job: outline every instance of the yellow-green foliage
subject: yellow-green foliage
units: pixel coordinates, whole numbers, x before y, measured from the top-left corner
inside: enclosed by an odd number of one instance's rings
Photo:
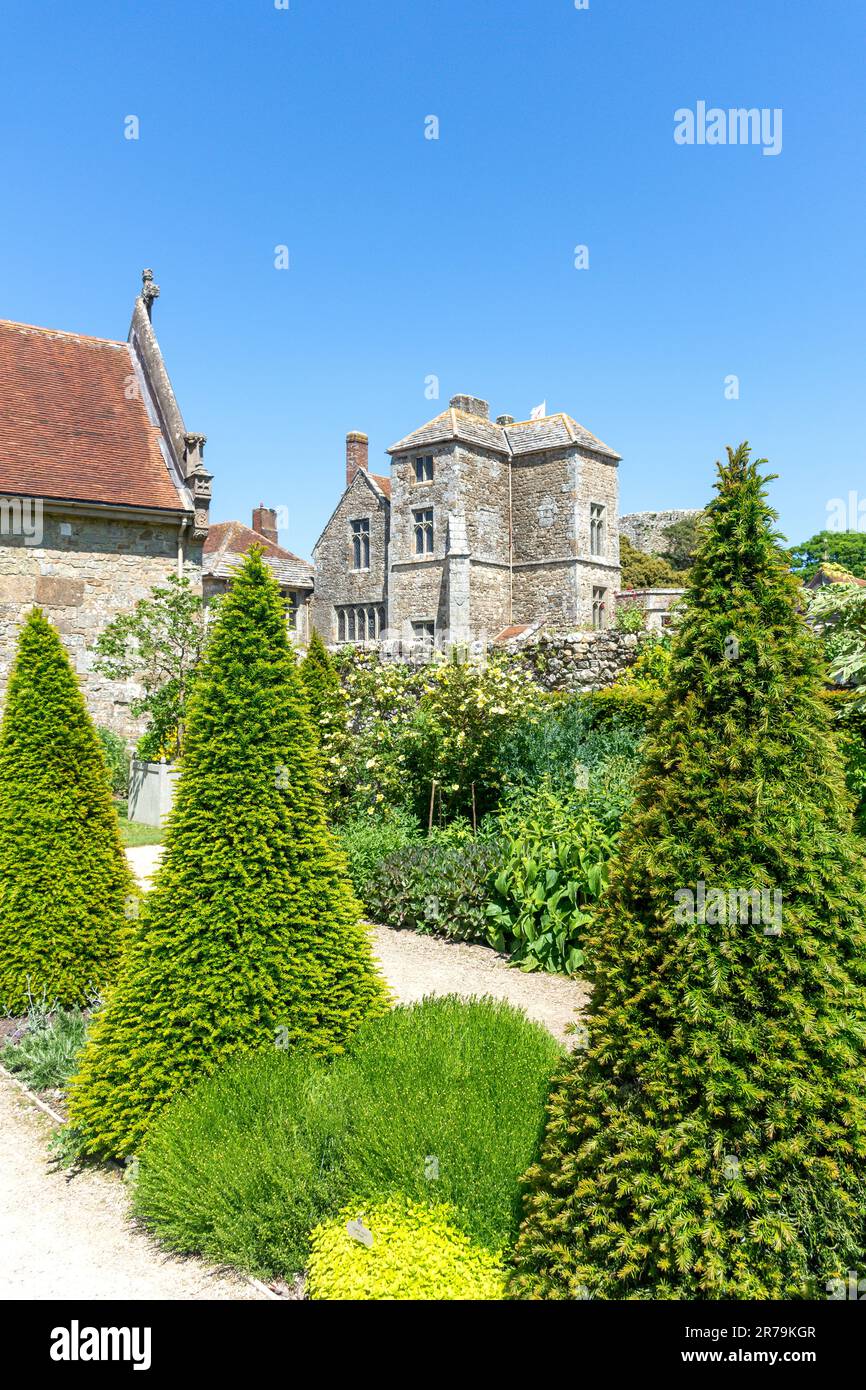
[[[356,1203],[344,1208],[337,1220],[321,1225],[311,1235],[311,1252],[307,1268],[307,1296],[317,1300],[410,1300],[501,1300],[504,1296],[504,1271],[500,1258],[486,1249],[472,1244],[454,1222],[453,1210],[446,1206],[425,1207],[405,1200],[394,1199],[372,1206]],[[349,1232],[360,1228],[362,1234],[368,1231],[373,1243],[366,1243]]]
[[[25,1013],[30,996],[71,1008],[113,982],[120,954],[126,900],[132,883],[119,837],[118,821],[112,803],[107,766],[75,676],[57,632],[38,608],[32,610],[24,623],[9,684],[0,739],[0,1013]]]
[[[153,1118],[169,1100],[233,1056],[277,1045],[325,1056],[338,1053],[364,1018],[387,1010],[386,991],[376,972],[344,860],[326,823],[318,757],[300,674],[287,639],[284,608],[275,579],[254,549],[223,600],[204,663],[189,700],[183,771],[166,837],[165,856],[128,951],[116,989],[94,1021],[80,1071],[71,1084],[69,1113],[87,1151],[121,1157],[135,1152]]]

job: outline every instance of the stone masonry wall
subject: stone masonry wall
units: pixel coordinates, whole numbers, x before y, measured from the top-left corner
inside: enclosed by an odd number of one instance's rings
[[[682,509],[653,512],[649,511],[624,515],[619,518],[619,532],[627,538],[635,548],[646,554],[659,553],[667,548],[666,530],[672,524],[701,515],[701,509]]]
[[[389,525],[388,504],[377,495],[359,471],[318,541],[313,559],[316,567],[316,587],[312,602],[312,621],[325,644],[337,641],[335,606],[354,604],[387,604]],[[351,520],[365,518],[370,522],[370,569],[353,570]]]
[[[593,691],[609,685],[635,661],[639,645],[639,635],[609,629],[604,631],[541,632],[526,639],[508,643],[508,649],[519,653],[544,689],[580,692]]]
[[[130,743],[141,733],[141,723],[130,716],[129,703],[139,692],[135,684],[110,681],[93,673],[93,646],[98,635],[117,614],[130,611],[137,600],[147,596],[154,585],[164,583],[169,575],[177,572],[179,525],[45,513],[41,545],[25,545],[23,536],[0,535],[0,699],[5,689],[16,649],[21,622],[31,607],[38,604],[59,630],[81,683],[94,722],[112,728]],[[185,540],[186,576],[201,589],[201,545]],[[69,535],[61,534],[61,522],[72,528]]]
[[[592,627],[592,590],[594,586],[607,591],[606,620],[612,621],[614,594],[620,583],[618,526],[618,473],[616,465],[586,451],[564,448],[514,459],[512,474],[514,541],[514,623],[543,621],[559,626],[574,625]],[[601,555],[591,555],[590,532],[590,504],[599,502],[605,509],[604,545]]]

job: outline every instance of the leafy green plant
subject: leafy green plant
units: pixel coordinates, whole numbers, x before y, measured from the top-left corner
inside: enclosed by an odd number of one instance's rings
[[[862,1042],[866,1032],[866,903],[863,846],[852,834],[852,807],[823,689],[826,676],[820,646],[799,612],[799,582],[790,574],[759,468],[744,444],[719,469],[717,493],[693,567],[683,621],[675,636],[666,690],[654,713],[633,805],[625,819],[606,897],[584,942],[595,982],[586,1047],[567,1060],[554,1086],[540,1156],[527,1175],[525,1216],[516,1253],[512,1294],[526,1298],[795,1299],[824,1296],[827,1281],[864,1266],[866,1103]],[[742,909],[741,895],[765,891],[773,905],[769,916]],[[701,889],[722,894],[711,912],[701,901]]]
[[[233,1060],[157,1116],[141,1152],[134,1194],[136,1214],[169,1248],[196,1252],[268,1275],[289,1275],[305,1266],[311,1229],[351,1200],[371,1202],[402,1195],[425,1206],[449,1205],[465,1234],[496,1252],[509,1247],[519,1219],[518,1178],[531,1157],[543,1116],[550,1077],[563,1051],[545,1029],[502,1001],[430,998],[364,1024],[343,1054],[329,1062],[278,1047]]]
[[[337,837],[346,857],[350,879],[361,902],[366,904],[367,892],[382,862],[392,854],[408,845],[420,843],[422,836],[417,820],[408,811],[397,809],[379,818],[360,815],[346,821],[338,830]]]
[[[584,793],[577,791],[566,801],[544,787],[534,795],[515,800],[498,818],[501,865],[493,880],[493,898],[486,910],[490,943],[498,950],[509,953],[513,962],[525,970],[543,970],[575,975],[584,964],[583,937],[607,885],[607,865],[613,850],[613,838],[590,812]]]
[[[491,876],[500,862],[496,842],[482,840],[459,843],[438,843],[434,839],[407,846],[389,855],[372,870],[367,883],[365,900],[371,920],[394,928],[444,935],[451,939],[468,941],[487,940],[486,912]]]
[[[346,1206],[336,1219],[317,1227],[312,1234],[306,1281],[307,1296],[315,1300],[499,1300],[505,1297],[505,1273],[500,1256],[471,1243],[456,1224],[448,1206],[426,1207],[397,1197],[368,1206],[357,1203]]]
[[[138,757],[157,761],[161,755],[174,759],[180,756],[183,740],[186,701],[193,676],[204,647],[206,631],[202,597],[194,591],[188,579],[169,574],[165,586],[154,586],[149,597],[139,600],[131,612],[118,615],[97,638],[95,669],[112,680],[137,681],[145,693],[130,703],[132,715],[147,718],[149,724],[137,748]]]
[[[643,632],[646,628],[646,613],[643,606],[639,601],[626,604],[619,604],[616,611],[615,624],[616,630],[623,633],[634,633]]]
[[[591,781],[604,763],[622,767],[627,763],[636,770],[640,756],[641,733],[627,726],[601,723],[596,719],[594,707],[585,695],[551,698],[538,710],[529,714],[509,730],[500,747],[497,758],[502,774],[507,797],[531,791],[543,785],[562,796],[569,796],[578,782],[588,775]],[[623,808],[617,803],[617,819]]]
[[[289,646],[280,589],[256,547],[237,573],[220,609],[190,701],[182,771],[165,838],[165,853],[124,957],[121,975],[104,1008],[95,1015],[80,1069],[70,1087],[69,1112],[89,1152],[121,1157],[135,1153],[155,1115],[171,1100],[236,1053],[272,1046],[274,1039],[327,1056],[340,1051],[364,1018],[387,1008],[387,993],[376,971],[344,861],[326,821],[317,749],[296,660]]]
[[[60,637],[39,608],[33,608],[23,623],[0,728],[0,1012],[23,1014],[32,996],[44,995],[63,1007],[79,1005],[114,979],[119,960],[131,877],[121,845],[106,767],[98,739]]]
[[[112,793],[117,797],[125,797],[128,790],[130,763],[130,754],[122,738],[109,728],[97,726],[96,731],[109,772]]]
[[[646,554],[634,547],[626,536],[620,535],[621,589],[663,588],[680,587],[683,582],[683,575],[678,571],[665,559],[657,555]]]
[[[81,1009],[47,1009],[43,1006],[31,1007],[24,1025],[5,1045],[0,1053],[0,1062],[34,1090],[63,1089],[74,1069],[85,1038],[88,1017]]]

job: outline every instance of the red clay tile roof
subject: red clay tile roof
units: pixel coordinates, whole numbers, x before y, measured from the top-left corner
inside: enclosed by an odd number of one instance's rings
[[[272,568],[281,582],[302,587],[313,587],[313,567],[306,561],[266,538],[238,520],[219,523],[211,523],[203,548],[205,573],[215,578],[228,578],[238,562],[254,545],[259,546],[272,563]]]
[[[136,369],[130,345],[0,320],[0,493],[182,511],[188,508],[176,487],[160,445],[160,429],[151,421],[141,393],[129,400],[125,392]]]
[[[391,498],[391,478],[371,473],[369,476],[376,482],[386,497]]]

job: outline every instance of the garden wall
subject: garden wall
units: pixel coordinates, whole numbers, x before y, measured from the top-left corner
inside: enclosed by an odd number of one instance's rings
[[[543,687],[548,690],[591,691],[610,685],[615,678],[635,661],[638,649],[639,634],[608,629],[600,631],[577,631],[558,633],[544,631],[513,639],[506,644],[506,649],[520,654]]]

